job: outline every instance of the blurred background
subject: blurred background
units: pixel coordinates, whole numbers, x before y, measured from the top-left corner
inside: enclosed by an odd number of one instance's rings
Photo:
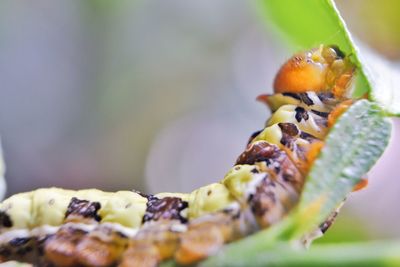
[[[243,149],[249,135],[262,127],[269,113],[265,106],[255,102],[256,95],[271,91],[272,80],[278,68],[291,54],[273,30],[259,18],[252,1],[226,0],[181,1],[177,0],[121,1],[91,0],[85,1],[17,0],[2,0],[0,4],[0,129],[7,168],[8,195],[41,187],[57,186],[74,189],[95,187],[105,190],[137,189],[148,192],[173,191],[189,191],[202,185],[221,179]],[[338,222],[323,241],[342,241],[392,237],[400,237],[399,219],[400,184],[396,170],[400,147],[398,132],[400,125],[396,120],[392,143],[382,159],[369,175],[371,182],[367,189],[351,196]],[[337,4],[350,29],[357,38],[400,66],[400,2],[395,0],[338,0]]]

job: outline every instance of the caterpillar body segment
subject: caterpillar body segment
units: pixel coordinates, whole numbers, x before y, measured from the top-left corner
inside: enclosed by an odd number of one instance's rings
[[[189,264],[203,259],[209,255],[215,254],[221,247],[225,243],[227,243],[244,236],[243,229],[241,229],[242,223],[241,219],[243,219],[242,214],[234,212],[220,212],[205,218],[199,218],[189,225],[188,230],[181,235],[180,245],[175,254],[175,259],[182,264]]]
[[[294,105],[283,105],[275,112],[267,122],[267,126],[268,126],[280,123],[296,123],[297,127],[303,132],[305,132],[317,138],[323,139],[327,132],[327,120],[329,113],[309,110],[306,110],[305,108]]]
[[[268,105],[272,112],[274,112],[280,107],[287,104],[291,105],[295,105],[312,111],[327,112],[331,111],[341,100],[337,98],[330,92],[322,92],[318,93],[314,92],[305,92],[303,93],[278,93],[270,95],[265,94],[257,97],[257,100],[264,103]]]
[[[164,193],[149,195],[134,191],[104,192],[94,189],[74,191],[55,188],[43,189],[15,195],[0,203],[0,261],[14,260],[30,262],[40,266],[156,266],[164,260],[173,259],[183,265],[192,264],[216,253],[225,244],[277,223],[292,210],[299,200],[307,173],[313,161],[318,155],[325,138],[336,119],[353,101],[346,98],[354,72],[354,67],[338,48],[331,46],[322,46],[316,49],[296,55],[281,68],[275,80],[275,95],[263,95],[258,98],[269,106],[273,113],[263,129],[252,135],[245,149],[239,156],[231,169],[220,182],[207,185],[187,194],[177,193]]]
[[[3,216],[0,228],[0,232],[6,229],[32,229],[36,227],[44,225],[57,226],[70,221],[89,222],[116,222],[127,227],[136,228],[140,226],[142,218],[146,210],[147,198],[133,191],[121,191],[113,193],[109,193],[94,189],[74,191],[54,188],[48,189],[39,189],[35,191],[15,195],[4,201],[0,204],[0,209]],[[7,221],[11,221],[11,228],[4,225]]]
[[[226,186],[220,183],[214,183],[209,185],[202,187],[192,192],[188,200],[189,205],[188,216],[191,218],[195,218],[200,217],[207,214],[221,210],[232,205],[237,204],[235,199]]]
[[[309,162],[308,157],[316,144],[322,144],[321,140],[307,133],[300,130],[298,126],[294,123],[278,123],[267,127],[256,135],[251,139],[250,144],[254,142],[261,141],[265,141],[271,144],[277,145],[280,149],[286,152],[287,156],[291,159],[298,169],[304,176],[307,172],[310,166],[311,162]]]

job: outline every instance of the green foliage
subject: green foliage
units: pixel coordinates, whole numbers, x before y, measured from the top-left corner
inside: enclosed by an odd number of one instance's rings
[[[328,229],[330,230],[326,232],[323,237],[315,240],[312,247],[318,244],[335,243],[343,243],[367,241],[371,240],[371,235],[370,231],[362,218],[358,218],[351,216],[351,212],[349,212],[345,207],[340,212],[339,218],[335,221],[333,226]]]
[[[388,116],[396,116],[400,117],[400,71],[392,64],[372,52],[367,53],[367,50],[363,50],[363,52],[360,56],[362,57],[363,67],[364,72],[368,78],[372,89],[370,92],[370,99],[381,105],[386,112]]]
[[[214,265],[208,264],[201,264],[201,266],[226,267],[242,267],[247,266],[258,267],[263,267],[270,266],[279,267],[283,266],[288,267],[354,267],[363,267],[368,266],[381,267],[385,266],[390,267],[400,266],[400,243],[396,242],[375,242],[343,244],[327,245],[328,244],[314,246],[308,251],[298,248],[294,248],[285,242],[279,242],[269,249],[248,258],[245,254],[241,254],[244,259],[220,262],[213,262]]]
[[[323,0],[305,0],[301,1],[281,0],[259,0],[257,7],[264,19],[267,25],[274,23],[287,39],[289,45],[296,49],[308,49],[320,45],[321,43],[338,45],[344,52],[349,53],[353,51],[353,46],[343,21],[338,14],[334,5],[331,1]]]
[[[364,174],[367,173],[379,158],[387,146],[391,132],[391,124],[386,117],[385,119],[379,106],[366,100],[361,100],[352,105],[340,118],[327,137],[325,145],[309,174],[307,179],[299,206],[299,210],[306,210],[315,203],[320,202],[317,214],[311,218],[317,223],[322,222],[346,197]],[[300,235],[304,234],[300,231]]]

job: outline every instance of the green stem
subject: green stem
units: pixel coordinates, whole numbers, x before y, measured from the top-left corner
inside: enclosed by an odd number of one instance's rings
[[[380,242],[358,243],[323,245],[314,245],[308,252],[301,249],[293,249],[287,242],[275,244],[273,248],[265,251],[256,255],[241,255],[231,260],[225,258],[221,261],[217,258],[211,258],[200,264],[201,267],[244,266],[251,266],[255,267],[260,266],[272,266],[277,267],[281,266],[306,267],[321,266],[328,267],[333,266],[337,267],[344,266],[348,267],[383,266],[400,266],[400,242]]]

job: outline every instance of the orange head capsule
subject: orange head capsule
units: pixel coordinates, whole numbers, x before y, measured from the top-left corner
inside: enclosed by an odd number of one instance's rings
[[[274,87],[275,93],[301,93],[309,91],[319,92],[324,91],[331,91],[337,96],[341,96],[345,94],[351,83],[354,72],[354,66],[344,54],[344,53],[335,46],[327,46],[321,45],[320,47],[304,52],[295,55],[286,62],[281,68],[275,78],[274,83]]]

